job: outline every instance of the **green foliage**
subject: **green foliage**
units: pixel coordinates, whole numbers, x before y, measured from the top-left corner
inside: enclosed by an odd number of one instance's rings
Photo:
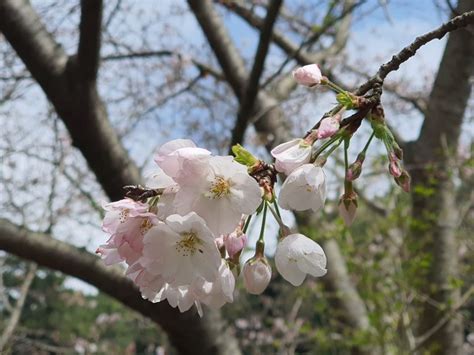
[[[45,269],[40,269],[30,288],[21,317],[18,329],[18,333],[37,343],[60,347],[73,349],[79,340],[91,349],[97,349],[98,353],[123,354],[128,349],[133,349],[140,354],[152,354],[159,344],[166,344],[165,338],[153,324],[104,294],[88,295],[64,287],[65,278],[62,274]],[[15,258],[9,258],[7,267],[4,277],[6,287],[12,289],[20,284],[25,266]],[[11,345],[12,353],[23,353],[23,343],[19,340]],[[7,311],[3,310],[4,315],[7,316]],[[2,310],[0,305],[0,315]]]

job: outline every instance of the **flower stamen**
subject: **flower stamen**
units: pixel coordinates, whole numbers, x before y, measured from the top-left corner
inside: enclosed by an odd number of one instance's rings
[[[194,232],[186,232],[181,234],[182,239],[178,242],[176,244],[176,250],[183,256],[187,256],[194,255],[197,249],[200,253],[204,252],[198,247],[202,242],[201,241]]]
[[[213,183],[212,184],[209,192],[208,197],[213,198],[221,198],[226,196],[230,194],[230,190],[231,184],[230,180],[226,180],[224,177],[220,176],[216,176]]]

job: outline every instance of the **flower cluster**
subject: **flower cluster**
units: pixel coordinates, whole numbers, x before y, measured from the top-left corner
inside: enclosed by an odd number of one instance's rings
[[[139,288],[143,297],[153,302],[159,302],[166,299],[170,305],[183,312],[195,305],[202,316],[202,304],[216,308],[233,301],[233,294],[239,270],[239,257],[248,240],[245,231],[252,214],[266,210],[268,202],[265,198],[265,176],[249,173],[261,170],[262,162],[252,159],[253,169],[236,161],[232,156],[214,156],[207,150],[198,147],[190,140],[179,139],[167,143],[159,148],[154,159],[159,168],[149,176],[145,187],[128,187],[127,198],[105,205],[106,215],[103,222],[103,230],[111,235],[109,240],[97,250],[107,265],[123,262],[127,264],[126,274]],[[325,273],[326,258],[323,251],[316,243],[301,235],[289,235],[279,243],[277,254],[277,268],[282,276],[293,284],[301,284],[306,274],[320,276]],[[272,274],[270,264],[264,257],[263,246],[257,249],[256,255],[244,265],[242,272],[245,286],[249,293],[261,294],[269,284]],[[316,179],[308,176],[308,183],[316,192],[311,208],[324,202],[325,192],[318,192],[324,185],[324,175]],[[298,191],[305,187],[299,182],[288,182],[288,189]],[[293,206],[292,198],[282,197],[282,207]],[[311,174],[305,170],[301,174]]]
[[[276,146],[271,152],[275,160],[275,164],[267,164],[239,145],[233,147],[234,156],[217,156],[185,139],[172,140],[159,148],[154,159],[158,168],[148,179],[145,187],[126,186],[125,199],[105,205],[106,213],[102,227],[110,236],[109,240],[97,250],[107,265],[123,262],[127,265],[126,274],[139,288],[144,298],[154,302],[166,301],[183,312],[195,305],[202,316],[202,304],[216,309],[232,301],[236,280],[240,273],[240,256],[248,241],[246,233],[253,214],[262,215],[260,234],[255,247],[255,255],[245,263],[242,269],[243,283],[249,293],[258,295],[265,291],[272,278],[272,268],[264,253],[265,243],[264,233],[267,211],[271,212],[280,227],[279,240],[275,255],[275,266],[281,276],[295,286],[301,285],[308,274],[314,277],[326,275],[326,255],[316,242],[301,234],[291,232],[281,219],[279,208],[297,211],[318,211],[324,206],[326,198],[326,185],[323,167],[329,155],[344,143],[345,169],[344,192],[339,201],[339,212],[347,226],[353,222],[358,204],[353,182],[360,176],[366,153],[373,136],[384,142],[389,160],[389,172],[406,192],[410,188],[410,177],[401,165],[402,152],[385,122],[377,91],[363,98],[344,90],[322,75],[318,66],[314,64],[294,70],[293,76],[299,84],[309,87],[325,85],[337,93],[336,98],[339,104],[325,115],[304,138],[297,138]],[[350,140],[365,117],[370,121],[373,131],[363,150],[359,153],[355,162],[349,165],[347,155]],[[277,198],[274,187],[278,173],[286,177]],[[343,115],[350,110],[359,111],[344,120]]]

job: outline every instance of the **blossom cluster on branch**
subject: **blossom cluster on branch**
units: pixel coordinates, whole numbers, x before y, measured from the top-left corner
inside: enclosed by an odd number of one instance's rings
[[[357,206],[357,195],[351,183],[360,176],[366,150],[374,136],[385,143],[389,159],[389,171],[406,191],[409,187],[409,178],[401,164],[401,150],[384,122],[383,111],[378,101],[370,97],[358,97],[338,87],[322,75],[317,65],[311,65],[295,70],[294,77],[297,82],[306,86],[326,85],[337,92],[338,106],[323,117],[319,123],[303,138],[297,138],[279,145],[271,151],[276,163],[269,164],[257,158],[239,144],[233,147],[234,156],[216,156],[187,139],[179,139],[168,142],[159,148],[154,159],[158,167],[147,180],[146,186],[126,186],[125,199],[105,205],[106,215],[103,222],[103,230],[111,235],[107,242],[96,250],[107,265],[123,262],[127,264],[126,274],[139,288],[143,297],[153,302],[166,301],[183,312],[195,305],[202,316],[202,304],[216,309],[233,300],[233,293],[237,277],[242,273],[245,289],[252,294],[262,294],[271,280],[272,269],[265,255],[265,228],[267,214],[269,210],[281,228],[275,258],[276,268],[282,277],[295,286],[301,285],[308,274],[315,277],[326,275],[326,255],[316,242],[301,234],[291,232],[281,219],[279,208],[297,211],[311,210],[315,212],[323,208],[326,198],[325,174],[323,168],[328,156],[344,142],[346,168],[345,191],[339,203],[340,213],[347,225],[352,224]],[[371,123],[373,133],[355,162],[349,166],[347,159],[348,143],[365,116]],[[240,268],[240,256],[248,241],[246,232],[254,214],[262,215],[260,234],[255,247],[255,255]],[[278,173],[287,176],[277,197],[274,188]],[[343,118],[344,113],[351,110],[362,112],[347,124]]]

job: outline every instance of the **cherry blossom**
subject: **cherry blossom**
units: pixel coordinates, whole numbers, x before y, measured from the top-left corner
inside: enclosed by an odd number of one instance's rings
[[[275,158],[275,168],[280,172],[284,173],[288,175],[294,170],[304,164],[309,163],[311,156],[312,149],[311,145],[307,143],[304,139],[293,139],[293,140],[280,144],[271,151],[271,155]]]
[[[219,274],[214,282],[208,282],[201,278],[194,283],[191,288],[193,293],[199,301],[212,308],[217,309],[223,306],[224,304],[233,302],[233,294],[235,287],[235,278],[226,261],[222,260],[219,269]]]
[[[106,243],[100,246],[96,251],[103,259],[106,265],[110,265],[118,262],[125,261],[130,265],[136,261],[141,255],[143,247],[143,237],[153,225],[157,222],[157,218],[155,214],[148,212],[149,206],[143,203],[134,201],[128,198],[107,204],[103,207],[107,212],[103,221],[103,230],[112,235]]]
[[[205,174],[208,167],[208,160],[212,153],[207,150],[202,148],[198,148],[192,141],[185,139],[178,139],[166,143],[159,148],[155,157],[155,161],[164,172],[175,181],[179,183],[184,182],[192,182],[197,175]]]
[[[169,283],[176,287],[191,284],[196,278],[201,277],[210,282],[214,281],[218,274],[220,263],[220,254],[214,241],[214,235],[206,225],[204,220],[195,213],[192,212],[184,216],[175,214],[167,217],[165,222],[160,222],[149,230],[144,239],[143,257],[139,261],[151,274],[160,275]]]
[[[270,282],[272,273],[271,267],[265,257],[256,256],[246,262],[243,268],[242,272],[244,280],[244,285],[247,291],[251,294],[259,295],[265,290]]]
[[[247,242],[247,236],[242,232],[240,228],[239,228],[230,234],[226,235],[223,237],[223,241],[225,246],[225,248],[230,257],[231,258],[232,258],[242,250],[245,246]]]
[[[320,84],[322,78],[322,74],[318,65],[316,64],[309,64],[311,65],[306,65],[297,69],[292,72],[294,78],[298,84],[308,86],[312,86]]]
[[[278,244],[275,257],[276,268],[283,278],[295,286],[301,285],[308,274],[315,277],[320,277],[326,275],[326,256],[322,248],[314,241],[301,234],[292,234],[287,236]]]
[[[235,162],[231,156],[214,156],[209,159],[209,167],[208,174],[204,176],[197,176],[192,182],[180,184],[180,188],[176,195],[175,203],[178,213],[185,214],[193,211],[205,220],[209,229],[217,235],[232,233],[240,221],[243,214],[253,214],[261,203],[261,190],[257,182],[249,175],[245,166]]]
[[[325,175],[321,167],[316,166],[312,164],[305,164],[293,171],[286,179],[281,188],[278,201],[281,207],[285,209],[300,211],[311,209],[316,212],[323,207],[326,197],[326,192]]]
[[[339,130],[340,126],[340,121],[342,117],[341,114],[335,114],[335,115],[328,117],[324,118],[321,122],[321,123],[318,129],[317,136],[318,139],[322,139],[327,138],[332,136]]]

